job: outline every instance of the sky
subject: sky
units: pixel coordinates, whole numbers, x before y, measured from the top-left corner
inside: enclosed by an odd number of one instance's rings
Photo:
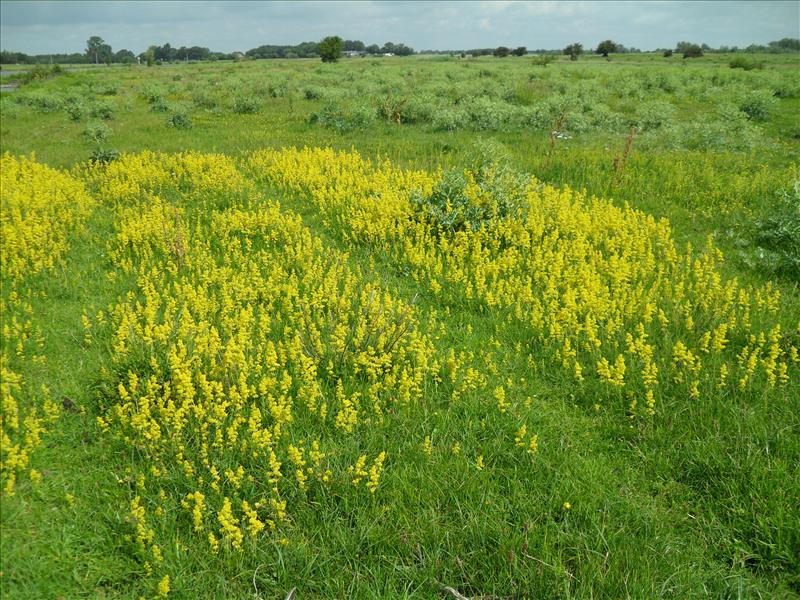
[[[296,44],[303,41],[317,41],[330,34],[380,45],[387,41],[406,44],[417,50],[465,49],[500,46],[556,49],[577,41],[591,48],[604,38],[644,50],[673,47],[680,41],[744,47],[752,43],[762,44],[785,37],[800,37],[800,0],[784,1],[593,2],[587,1],[477,1],[469,2],[357,1],[293,2],[209,1],[44,1],[0,0],[0,43],[2,49],[37,54],[84,51],[88,37],[99,34],[115,50],[126,48],[138,53],[155,44],[170,43],[173,47],[198,45],[222,52],[245,51],[263,44]]]

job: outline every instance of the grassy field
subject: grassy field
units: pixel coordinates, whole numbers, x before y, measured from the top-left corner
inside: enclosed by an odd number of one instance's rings
[[[800,178],[800,63],[795,55],[748,56],[748,69],[730,68],[731,55],[689,60],[644,54],[538,64],[531,58],[458,58],[350,59],[331,65],[302,60],[102,68],[52,74],[0,96],[2,336],[2,475],[0,589],[7,598],[282,598],[295,587],[299,598],[456,597],[527,598],[794,598],[800,595]]]

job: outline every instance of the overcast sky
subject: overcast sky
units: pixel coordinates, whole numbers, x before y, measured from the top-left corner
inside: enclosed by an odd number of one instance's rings
[[[127,48],[139,53],[152,44],[197,45],[224,52],[243,51],[264,44],[294,44],[334,34],[370,43],[401,42],[418,49],[456,49],[523,45],[529,48],[560,48],[576,40],[589,47],[608,37],[624,45],[646,49],[670,47],[683,40],[718,46],[764,43],[785,37],[800,37],[800,1],[652,2],[524,2],[502,1],[460,2],[401,2],[379,1],[341,2],[224,2],[202,1],[114,2],[1,0],[0,5],[0,37],[3,49],[32,53],[83,52],[88,36],[99,35],[116,50]]]

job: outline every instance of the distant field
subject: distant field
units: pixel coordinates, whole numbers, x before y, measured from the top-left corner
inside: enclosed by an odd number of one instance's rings
[[[7,598],[283,598],[295,586],[298,598],[454,597],[515,598],[797,598],[800,594],[800,100],[800,63],[795,55],[749,55],[733,69],[734,54],[690,59],[637,54],[536,64],[536,57],[463,59],[443,56],[347,59],[333,65],[307,60],[87,68],[32,79],[0,96],[0,202],[2,428],[0,589]]]

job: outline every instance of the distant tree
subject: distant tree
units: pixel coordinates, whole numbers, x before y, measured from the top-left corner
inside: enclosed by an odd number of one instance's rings
[[[371,44],[365,48],[366,52],[371,55],[375,55],[380,54],[381,50],[380,46],[376,44]]]
[[[600,54],[604,57],[608,57],[610,53],[620,52],[620,45],[611,40],[606,40],[599,43],[595,52],[596,54]]]
[[[682,54],[684,59],[689,58],[695,58],[704,56],[703,50],[700,45],[694,44],[690,44],[683,47]]]
[[[126,49],[122,49],[114,54],[113,61],[117,63],[124,63],[126,64],[131,63],[135,60],[136,56],[132,51]]]
[[[408,56],[414,54],[414,49],[402,43],[394,45],[394,53],[398,56]]]
[[[328,36],[319,43],[318,50],[320,56],[323,62],[336,62],[340,57],[342,49],[342,39],[338,36]]]
[[[663,55],[664,57],[669,58],[673,56],[673,50],[669,49],[665,50],[664,49]]]
[[[155,61],[163,61],[167,62],[177,60],[175,59],[181,58],[178,54],[177,49],[173,48],[169,43],[166,43],[162,46],[154,46]]]
[[[510,54],[511,50],[507,47],[503,46],[499,46],[501,47],[497,47],[493,52],[493,56],[501,58],[506,57]]]
[[[675,52],[677,53],[684,54],[688,51],[691,53],[699,50],[701,52],[700,56],[702,55],[703,47],[695,43],[685,41],[681,41],[676,45]]]
[[[155,61],[155,52],[156,46],[150,46],[146,52],[142,53],[141,57],[145,62],[148,67],[152,67]]]
[[[800,51],[800,39],[796,38],[783,38],[783,39],[775,41],[770,42],[769,45],[770,50],[785,51],[796,52]]]
[[[527,53],[527,48],[523,46],[519,46],[511,52],[516,56],[520,57],[521,56],[525,56]]]
[[[342,47],[343,51],[356,51],[360,52],[365,50],[365,46],[363,42],[358,40],[345,40]]]
[[[91,36],[87,41],[86,55],[97,64],[102,60],[105,62],[109,57],[108,56],[111,52],[111,48],[100,36]]]
[[[573,43],[564,48],[563,54],[569,55],[571,60],[577,60],[579,55],[583,54],[583,47],[581,43]]]

